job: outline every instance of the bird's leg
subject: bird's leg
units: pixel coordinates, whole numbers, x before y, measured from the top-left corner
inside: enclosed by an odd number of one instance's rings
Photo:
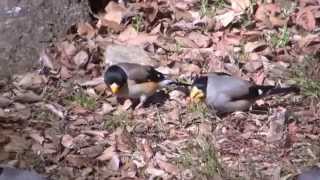
[[[139,108],[143,107],[143,106],[147,99],[147,96],[143,95],[141,97],[140,95],[140,99],[139,97],[140,101],[139,103],[135,108],[135,109],[139,109]]]

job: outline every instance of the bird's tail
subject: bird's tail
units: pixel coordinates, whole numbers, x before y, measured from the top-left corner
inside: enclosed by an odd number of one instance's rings
[[[283,87],[271,86],[262,86],[256,85],[258,86],[254,86],[252,90],[256,91],[257,95],[260,96],[266,96],[270,95],[281,94],[296,93],[296,94],[300,93],[300,88],[296,86]]]

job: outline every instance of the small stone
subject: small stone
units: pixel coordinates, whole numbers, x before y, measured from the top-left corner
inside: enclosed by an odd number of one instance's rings
[[[88,52],[82,51],[78,52],[74,57],[73,60],[74,62],[77,66],[77,68],[84,68],[88,62],[89,58],[88,54],[86,53]]]

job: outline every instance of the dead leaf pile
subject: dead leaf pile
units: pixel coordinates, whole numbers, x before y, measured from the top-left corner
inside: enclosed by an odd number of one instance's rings
[[[261,84],[288,84],[290,69],[307,61],[307,57],[316,56],[320,49],[319,28],[319,1],[312,0],[264,2],[260,1],[239,0],[217,1],[173,0],[167,1],[109,1],[99,14],[94,14],[95,20],[76,24],[76,31],[71,31],[40,53],[38,71],[14,76],[11,81],[0,85],[0,147],[0,163],[22,167],[34,168],[53,179],[238,179],[282,179],[293,177],[306,164],[315,164],[319,160],[320,104],[319,99],[302,95],[279,97],[272,97],[258,101],[250,112],[238,112],[222,117],[217,117],[204,106],[190,103],[187,98],[187,90],[176,89],[164,90],[150,100],[148,107],[140,110],[132,110],[132,102],[128,100],[121,102],[114,97],[104,83],[102,74],[109,65],[121,62],[130,62],[155,66],[160,72],[191,81],[192,75],[214,71],[225,72]],[[319,66],[316,65],[307,70],[313,75],[319,73]]]

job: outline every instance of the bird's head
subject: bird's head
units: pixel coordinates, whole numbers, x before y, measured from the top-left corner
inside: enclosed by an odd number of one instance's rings
[[[111,90],[113,94],[114,94],[118,93],[121,88],[126,84],[128,78],[124,70],[120,67],[116,65],[111,65],[107,70],[104,75],[104,81]]]
[[[206,76],[200,76],[195,79],[192,85],[191,91],[190,94],[190,99],[195,102],[199,102],[204,100],[206,96],[207,86],[208,77]]]

